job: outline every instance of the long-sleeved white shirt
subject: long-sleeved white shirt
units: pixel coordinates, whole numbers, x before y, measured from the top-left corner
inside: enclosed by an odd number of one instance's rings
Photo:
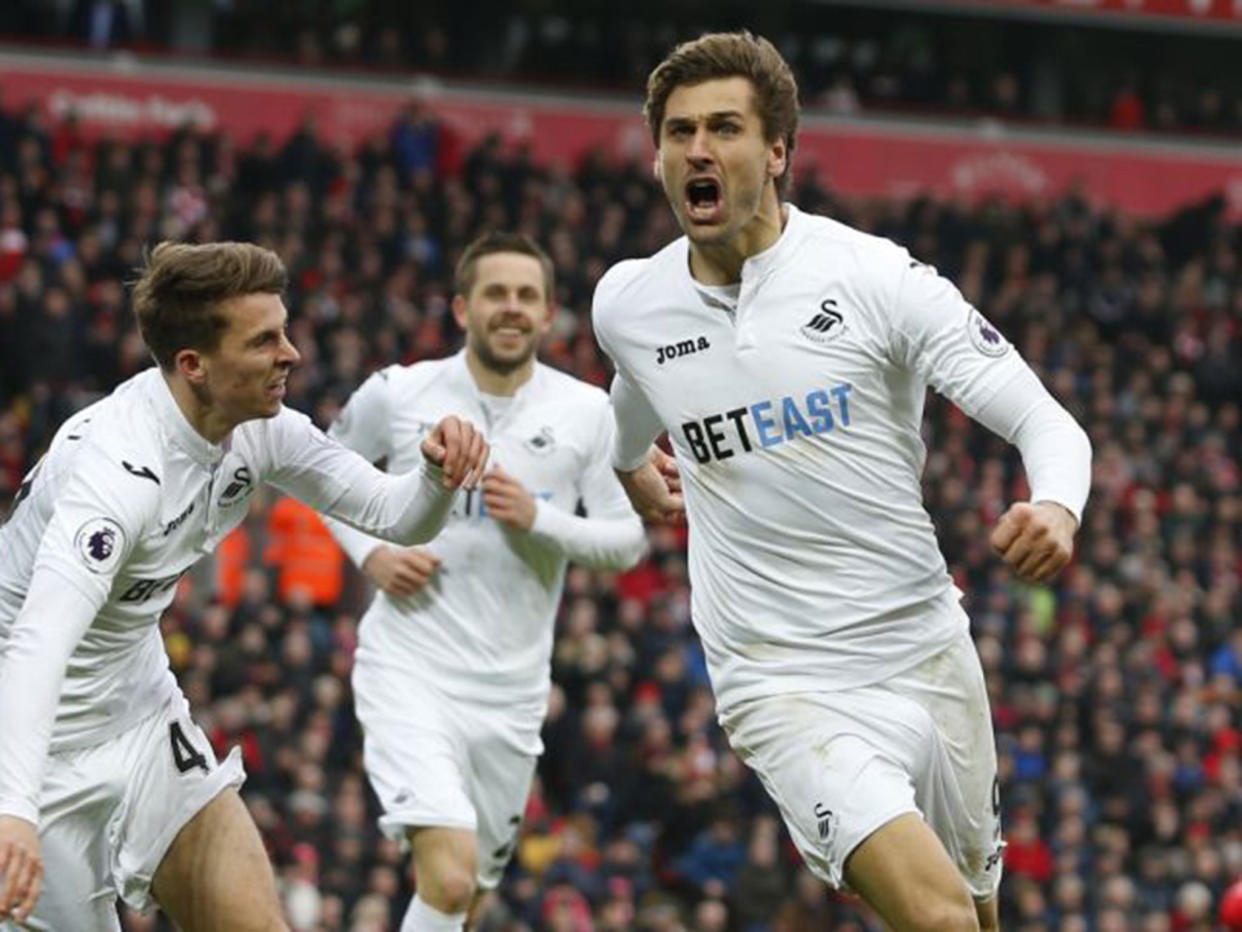
[[[553,625],[568,561],[615,570],[633,565],[644,551],[645,533],[611,468],[614,424],[607,393],[540,363],[511,401],[485,398],[479,391],[461,352],[445,359],[387,368],[371,376],[354,394],[329,433],[371,460],[387,459],[389,469],[403,469],[418,456],[419,441],[428,428],[447,413],[457,412],[482,426],[491,447],[491,460],[520,482],[536,500],[536,519],[530,532],[510,530],[487,514],[480,491],[460,497],[444,530],[426,548],[443,561],[426,586],[409,598],[393,598],[381,592],[361,625],[356,663],[361,671],[370,663],[396,664],[450,696],[499,705],[541,709],[548,690]],[[328,525],[359,567],[379,541],[332,521]],[[587,516],[575,514],[580,502]]]
[[[688,241],[679,239],[649,259],[621,262],[600,279],[592,308],[597,338],[618,368],[612,397],[619,428],[615,463],[626,470],[641,464],[654,437],[666,429],[679,458],[691,531],[689,556],[693,621],[702,639],[720,708],[772,693],[855,687],[898,673],[944,647],[966,622],[921,496],[920,478],[926,455],[920,432],[926,387],[932,387],[1021,449],[1035,501],[1052,500],[1080,516],[1090,482],[1090,447],[1084,432],[1050,396],[1009,343],[949,282],[891,242],[788,207],[787,224],[775,245],[745,262],[737,290],[703,287],[690,275]]]
[[[218,446],[207,442],[184,418],[159,370],[150,369],[121,384],[110,396],[74,415],[57,433],[46,456],[25,480],[12,519],[0,531],[0,812],[35,821],[46,753],[99,743],[158,710],[177,689],[164,651],[157,621],[173,599],[178,579],[244,518],[252,492],[265,481],[318,509],[400,543],[418,543],[433,537],[446,520],[456,494],[443,488],[438,468],[417,469],[404,476],[388,476],[322,433],[303,415],[285,408],[273,418],[245,422]],[[72,597],[39,596],[69,587]]]

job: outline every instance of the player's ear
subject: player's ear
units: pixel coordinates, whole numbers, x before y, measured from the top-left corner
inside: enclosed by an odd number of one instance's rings
[[[781,177],[786,170],[788,159],[786,144],[784,139],[779,139],[769,146],[767,165],[768,176],[774,179]]]
[[[467,326],[467,315],[468,305],[465,297],[459,294],[455,294],[451,303],[451,309],[458,326],[464,331]]]
[[[196,350],[187,348],[177,352],[174,358],[174,371],[182,376],[192,384],[202,384],[208,375],[203,354]]]
[[[653,176],[657,182],[663,184],[663,174],[662,161],[658,149],[653,157],[652,168]]]

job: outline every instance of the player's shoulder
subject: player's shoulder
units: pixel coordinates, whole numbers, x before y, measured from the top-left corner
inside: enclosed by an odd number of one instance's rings
[[[408,364],[395,364],[377,371],[373,377],[383,383],[389,393],[390,398],[400,399],[423,393],[446,379],[453,370],[456,354],[443,358],[420,361]]]
[[[167,474],[166,449],[157,421],[145,399],[150,374],[142,373],[117,387],[113,392],[71,416],[56,433],[48,455],[48,469],[62,488],[73,482],[76,497],[83,495],[119,506],[130,523],[140,522],[147,516],[157,512]]]
[[[599,280],[595,289],[593,301],[593,314],[597,319],[609,313],[624,300],[626,294],[640,287],[644,278],[643,272],[651,265],[651,258],[634,258],[620,261],[609,268]]]
[[[593,410],[602,410],[609,405],[609,395],[603,389],[556,368],[541,362],[537,364],[540,391],[544,398],[553,400],[565,406]]]
[[[833,218],[794,210],[800,237],[803,244],[817,250],[826,249],[848,253],[856,269],[881,273],[890,273],[895,268],[904,268],[912,261],[907,250],[889,238],[861,230]]]
[[[67,420],[58,433],[57,440],[65,444],[81,442],[86,449],[116,460],[130,460],[147,464],[153,469],[162,464],[165,458],[166,446],[158,419],[149,403],[150,394],[158,387],[151,383],[160,376],[156,370],[147,370],[122,383],[110,394],[83,409]]]
[[[607,270],[596,285],[594,304],[596,314],[622,304],[650,289],[664,290],[672,278],[686,275],[687,240],[683,237],[672,242],[650,257],[625,259],[616,263]]]

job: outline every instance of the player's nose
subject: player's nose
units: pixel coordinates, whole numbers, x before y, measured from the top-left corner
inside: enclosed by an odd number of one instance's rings
[[[697,163],[710,162],[713,158],[709,144],[709,134],[707,128],[703,126],[697,127],[687,150],[687,158],[692,162]]]
[[[301,359],[300,353],[290,339],[287,334],[282,334],[279,356],[279,360],[282,364],[297,365]]]

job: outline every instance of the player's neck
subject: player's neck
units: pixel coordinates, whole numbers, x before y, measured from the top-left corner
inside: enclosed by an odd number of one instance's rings
[[[236,425],[198,396],[184,379],[161,372],[176,404],[192,428],[211,444],[217,445],[223,441]]]
[[[758,213],[736,235],[721,243],[699,244],[690,241],[690,269],[693,279],[705,285],[730,285],[740,281],[743,267],[747,259],[768,249],[780,238],[787,216],[772,188],[764,194]]]
[[[466,355],[467,366],[480,392],[488,395],[501,396],[513,396],[533,376],[536,362],[534,355],[515,370],[504,372],[499,372],[486,366],[473,352],[467,350]]]

